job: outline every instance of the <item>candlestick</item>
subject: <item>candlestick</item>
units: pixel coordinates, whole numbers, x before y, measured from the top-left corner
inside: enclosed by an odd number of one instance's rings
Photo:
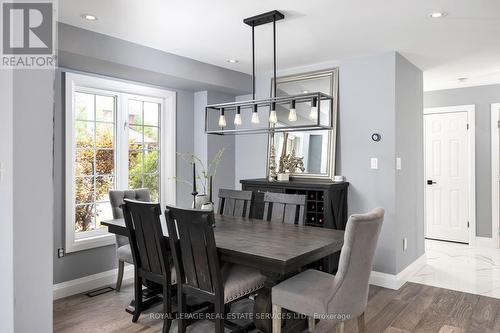
[[[212,185],[213,181],[213,177],[211,176],[210,175],[209,187],[210,185],[209,190],[209,202],[212,203],[213,203],[212,198],[213,189]]]
[[[193,193],[196,192],[197,192],[196,183],[196,166],[194,162],[193,163]]]

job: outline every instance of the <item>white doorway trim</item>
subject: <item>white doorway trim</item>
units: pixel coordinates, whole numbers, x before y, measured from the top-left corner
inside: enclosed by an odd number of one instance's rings
[[[475,159],[476,154],[475,149],[475,105],[458,105],[456,106],[428,108],[424,108],[424,115],[429,114],[448,113],[463,112],[467,112],[468,116],[469,134],[468,138],[469,162],[469,184],[468,188],[469,192],[469,246],[476,246],[476,202]],[[424,212],[426,208],[425,205],[425,190],[424,193]],[[424,166],[426,165],[425,154],[424,155]],[[427,223],[425,220],[425,231],[427,227]],[[424,152],[425,150],[425,139],[424,141]],[[424,182],[426,181],[424,172]],[[424,130],[424,139],[425,137],[425,128]]]
[[[500,228],[499,224],[500,214],[499,199],[500,201],[500,188],[499,184],[500,178],[500,165],[499,161],[500,157],[500,145],[499,141],[500,137],[499,123],[500,119],[499,115],[500,103],[493,103],[491,106],[491,167],[492,171],[491,175],[492,183],[492,239],[495,248],[500,248],[499,232]]]

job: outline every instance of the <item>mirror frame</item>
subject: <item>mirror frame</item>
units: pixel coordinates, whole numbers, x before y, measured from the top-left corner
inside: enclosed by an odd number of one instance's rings
[[[311,79],[323,77],[330,77],[330,90],[329,94],[333,97],[331,113],[330,117],[331,121],[332,127],[329,131],[329,137],[327,163],[327,168],[326,173],[290,173],[290,178],[317,179],[332,180],[335,174],[336,154],[337,121],[338,103],[338,67],[331,69],[284,76],[276,78],[277,84]],[[270,146],[272,141],[273,143],[275,133],[269,132],[268,139],[266,165],[266,179],[269,179],[270,153]],[[274,79],[271,78],[271,96],[273,96]]]

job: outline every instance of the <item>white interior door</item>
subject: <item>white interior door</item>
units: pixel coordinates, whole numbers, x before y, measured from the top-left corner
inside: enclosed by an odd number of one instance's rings
[[[469,175],[468,120],[467,112],[426,114],[424,126],[425,136],[426,214],[426,237],[436,239],[469,243],[469,197],[468,185],[469,181]]]

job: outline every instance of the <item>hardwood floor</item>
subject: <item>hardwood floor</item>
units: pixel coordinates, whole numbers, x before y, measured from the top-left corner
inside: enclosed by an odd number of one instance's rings
[[[408,283],[397,291],[374,286],[370,286],[369,301],[365,314],[367,333],[406,333],[410,332],[435,333],[500,333],[500,299],[492,298],[412,283]],[[118,333],[139,332],[144,333],[161,332],[162,321],[151,316],[153,312],[160,311],[162,307],[157,307],[143,314],[137,323],[131,323],[131,316],[123,310],[132,297],[132,287],[129,280],[122,288],[121,293],[111,292],[91,298],[84,295],[78,295],[63,299],[54,302],[54,333],[69,332],[113,332]],[[189,333],[213,332],[214,324],[208,321],[200,321],[187,328]],[[322,321],[317,324],[315,333],[332,332],[335,322]],[[345,333],[357,333],[356,319],[346,322]],[[249,311],[251,306],[250,301],[233,307],[232,312]],[[177,332],[175,321],[170,332]]]

